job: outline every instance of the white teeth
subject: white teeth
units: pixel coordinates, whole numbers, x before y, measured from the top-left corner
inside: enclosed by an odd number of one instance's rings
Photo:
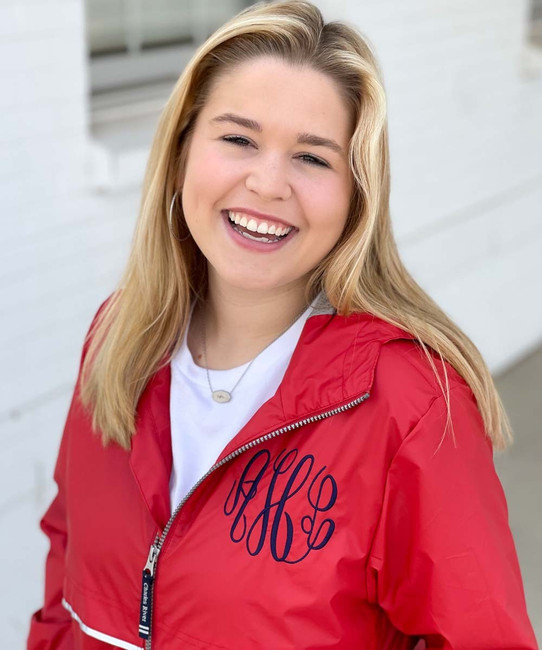
[[[284,227],[272,225],[270,226],[264,221],[258,222],[253,218],[248,218],[241,214],[228,211],[228,217],[231,222],[241,226],[253,232],[257,232],[263,234],[275,235],[277,237],[287,235],[292,229],[292,227],[284,226]],[[259,238],[260,241],[272,241],[265,238]]]

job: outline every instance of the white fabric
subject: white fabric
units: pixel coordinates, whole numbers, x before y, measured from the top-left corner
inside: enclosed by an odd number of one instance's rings
[[[171,507],[173,511],[190,490],[215,462],[224,448],[249,420],[264,402],[273,396],[282,380],[305,323],[312,311],[311,304],[298,320],[284,333],[257,356],[249,369],[233,392],[231,402],[217,403],[212,398],[205,369],[196,365],[186,344],[186,334],[181,347],[171,361],[170,411],[173,463],[170,484]],[[230,391],[249,363],[232,369],[210,371],[211,383],[214,390],[222,389]]]
[[[91,637],[109,644],[115,648],[120,648],[124,650],[141,650],[141,646],[132,644],[94,629],[84,624],[82,620],[65,599],[62,599],[62,606],[68,611],[72,617],[79,625],[83,633],[84,633]]]

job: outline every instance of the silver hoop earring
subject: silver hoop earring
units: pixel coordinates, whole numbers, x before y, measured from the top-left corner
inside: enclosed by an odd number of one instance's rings
[[[173,229],[173,210],[175,202],[177,198],[177,192],[174,192],[170,205],[168,216],[168,222],[170,233],[177,241],[181,242],[185,241],[191,237],[190,231],[187,236],[183,238],[179,238],[175,233]]]

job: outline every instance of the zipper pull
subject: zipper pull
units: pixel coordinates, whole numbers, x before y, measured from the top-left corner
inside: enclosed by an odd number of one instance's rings
[[[159,552],[159,548],[154,544],[151,545],[147,561],[142,573],[142,585],[140,607],[139,636],[144,639],[150,638],[152,598],[152,589],[156,565]]]

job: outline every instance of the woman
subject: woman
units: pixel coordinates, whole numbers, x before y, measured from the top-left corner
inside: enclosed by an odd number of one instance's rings
[[[391,232],[385,96],[375,58],[357,32],[340,23],[325,23],[310,2],[256,4],[222,27],[199,49],[178,82],[163,113],[152,148],[131,256],[118,290],[99,310],[84,346],[82,368],[66,424],[55,475],[60,491],[41,523],[51,540],[44,607],[33,616],[28,648],[151,648],[310,649],[503,648],[535,648],[502,489],[494,472],[491,447],[504,448],[510,430],[489,373],[476,348],[413,281],[400,262]]]

